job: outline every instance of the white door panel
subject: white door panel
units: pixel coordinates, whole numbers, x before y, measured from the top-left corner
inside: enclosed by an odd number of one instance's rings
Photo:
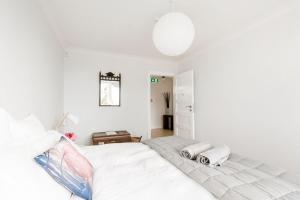
[[[175,134],[182,137],[191,139],[195,139],[194,128],[194,96],[193,75],[193,71],[188,71],[177,75],[174,80],[174,99],[175,105],[174,103],[175,109]]]

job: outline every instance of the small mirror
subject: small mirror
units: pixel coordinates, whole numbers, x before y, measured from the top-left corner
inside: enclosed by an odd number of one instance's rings
[[[114,73],[110,72],[102,75],[100,71],[99,81],[100,85],[100,100],[99,105],[102,106],[120,106],[121,83],[121,75],[120,73],[117,77]]]

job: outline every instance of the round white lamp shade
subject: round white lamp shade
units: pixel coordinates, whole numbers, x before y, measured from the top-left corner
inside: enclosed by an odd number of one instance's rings
[[[153,32],[153,41],[156,48],[163,54],[169,56],[178,56],[186,52],[192,44],[194,39],[195,33],[195,29],[193,24],[190,18],[183,13],[175,12],[171,12],[161,17],[155,25]]]

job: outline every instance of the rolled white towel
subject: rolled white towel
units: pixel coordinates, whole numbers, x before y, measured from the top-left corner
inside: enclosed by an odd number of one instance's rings
[[[208,142],[200,142],[202,143],[198,143],[191,145],[187,146],[180,151],[180,153],[184,158],[191,159],[191,160],[196,159],[197,155],[205,151],[206,151],[212,147]]]
[[[224,145],[222,146],[213,148],[213,149],[206,151],[201,153],[197,156],[196,161],[202,164],[207,165],[211,167],[214,167],[222,165],[229,157],[230,155],[230,149],[228,146]]]

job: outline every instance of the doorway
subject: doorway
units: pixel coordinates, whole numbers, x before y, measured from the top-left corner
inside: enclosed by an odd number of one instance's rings
[[[150,75],[150,103],[151,121],[150,125],[151,131],[151,138],[163,137],[170,136],[174,135],[174,129],[173,106],[173,77],[169,76],[154,75]]]

